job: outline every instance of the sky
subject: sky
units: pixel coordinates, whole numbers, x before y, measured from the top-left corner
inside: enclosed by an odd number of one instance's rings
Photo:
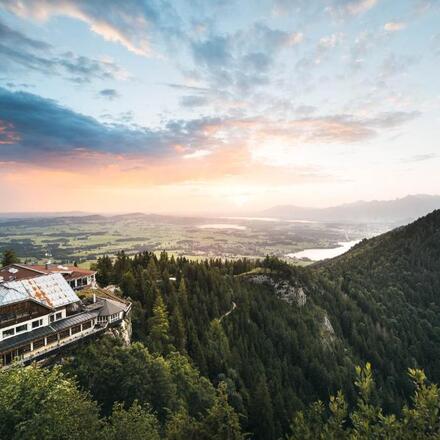
[[[282,204],[322,207],[360,200],[392,199],[411,194],[440,194],[440,0],[173,0],[0,0],[0,212],[53,211],[192,213],[229,213],[252,212]]]

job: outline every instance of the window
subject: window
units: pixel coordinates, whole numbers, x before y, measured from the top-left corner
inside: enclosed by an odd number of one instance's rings
[[[20,356],[31,351],[31,345],[29,344],[22,346],[17,349],[18,356]]]
[[[45,346],[45,342],[44,338],[37,340],[33,342],[33,350],[39,349],[40,348],[44,346]]]
[[[64,339],[70,336],[70,329],[66,329],[68,330],[65,330],[59,333],[59,335],[60,339]]]
[[[71,328],[71,333],[72,335],[80,332],[81,331],[81,327],[82,326],[78,325]]]
[[[55,315],[50,315],[49,318],[49,322],[52,323],[55,321]]]
[[[4,330],[2,334],[3,334],[3,338],[9,337],[14,335],[15,334],[15,330],[13,327],[12,329]]]
[[[16,333],[18,333],[23,332],[28,330],[28,325],[26,324],[22,324],[24,325],[17,326],[16,329]]]
[[[54,335],[49,335],[47,338],[47,344],[51,344],[57,342],[58,340],[58,335],[56,334],[52,334]]]
[[[89,321],[87,322],[82,324],[82,329],[85,330],[91,328],[92,324],[91,321]]]
[[[111,323],[112,322],[113,322],[119,319],[119,315],[117,312],[116,314],[112,314],[109,319]]]
[[[32,322],[32,329],[38,328],[38,327],[42,326],[43,322],[43,320],[41,319],[37,320]]]
[[[59,312],[55,314],[55,319],[58,320],[62,318],[62,312]]]

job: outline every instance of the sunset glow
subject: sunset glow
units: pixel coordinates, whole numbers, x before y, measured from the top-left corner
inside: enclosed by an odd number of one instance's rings
[[[39,0],[1,0],[0,5],[0,192],[4,211],[53,211],[76,210],[96,212],[237,213],[265,208],[278,204],[326,206],[363,199],[389,199],[417,193],[440,193],[438,171],[440,164],[440,3],[434,0],[392,0],[247,1],[179,2]]]

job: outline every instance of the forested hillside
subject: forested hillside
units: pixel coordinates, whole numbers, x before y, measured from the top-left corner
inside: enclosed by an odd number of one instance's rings
[[[405,371],[407,367],[423,366],[430,377],[437,383],[440,379],[440,211],[436,211],[412,224],[359,244],[347,254],[326,263],[317,271],[323,296],[323,302],[333,317],[341,335],[360,358],[369,360],[381,372],[380,381],[387,407],[394,408],[400,395],[409,393]]]
[[[237,439],[246,432],[256,439],[277,439],[287,434],[295,438],[316,438],[309,424],[328,430],[325,411],[315,406],[316,419],[311,412],[297,413],[319,399],[324,401],[341,390],[344,396],[338,400],[345,415],[336,422],[331,418],[332,428],[356,426],[356,420],[367,419],[362,383],[368,388],[368,401],[379,420],[379,414],[402,414],[402,430],[411,418],[403,408],[414,394],[414,381],[420,389],[424,385],[417,368],[424,368],[430,380],[440,383],[440,211],[436,211],[412,224],[360,244],[344,256],[307,268],[293,267],[269,257],[262,261],[239,260],[232,262],[216,260],[196,262],[161,254],[159,258],[146,252],[131,258],[121,252],[114,261],[107,257],[101,258],[97,264],[100,285],[117,284],[124,295],[133,299],[133,338],[137,343],[126,349],[115,341],[103,339],[77,350],[63,368],[99,406],[100,417],[110,417],[115,408],[122,411],[138,404],[154,416],[155,432],[164,438],[176,439],[197,438]],[[372,386],[371,373],[365,371],[356,379],[356,366],[371,362],[376,387]],[[438,408],[438,390],[430,387],[431,408]],[[342,422],[352,408],[354,413],[350,423]],[[224,422],[213,423],[216,413]]]

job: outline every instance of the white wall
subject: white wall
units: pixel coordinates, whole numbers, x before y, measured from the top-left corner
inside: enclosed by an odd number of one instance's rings
[[[58,320],[62,319],[66,317],[66,309],[65,308],[58,310],[54,313],[50,313],[46,315],[40,316],[40,317],[25,321],[0,329],[0,341],[16,335],[23,334],[33,330],[32,325],[33,322],[42,319],[43,321],[41,326],[37,327],[38,328],[49,325],[50,324],[49,317],[54,314],[61,313],[62,315]],[[13,328],[19,327],[27,324],[28,328],[27,330],[18,333],[14,331],[14,335],[3,337],[3,332],[4,332]]]

